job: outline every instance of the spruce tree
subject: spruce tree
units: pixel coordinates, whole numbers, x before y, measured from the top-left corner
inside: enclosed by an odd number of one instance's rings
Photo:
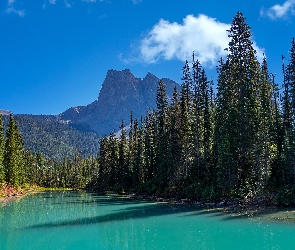
[[[109,184],[110,188],[114,189],[121,188],[119,185],[121,177],[119,174],[119,149],[118,141],[115,137],[115,135],[114,133],[110,133],[108,140],[109,140],[109,160],[108,164],[109,178]],[[122,190],[117,190],[120,191]]]
[[[143,153],[142,148],[142,142],[141,134],[139,126],[138,121],[137,119],[134,119],[133,124],[133,139],[132,154],[133,162],[131,171],[132,177],[132,181],[133,185],[131,186],[138,187],[142,182],[141,175],[142,161],[142,157]]]
[[[128,183],[128,177],[129,173],[128,168],[128,147],[126,134],[126,130],[124,126],[124,122],[122,121],[120,128],[121,128],[121,135],[119,141],[119,150],[118,169],[118,174],[121,178],[120,179],[120,186],[125,190],[129,187],[130,183]]]
[[[24,163],[23,156],[24,152],[23,147],[24,147],[22,138],[17,125],[12,115],[10,117],[8,127],[6,132],[6,136],[4,156],[4,163],[5,167],[6,181],[14,186],[19,186],[24,183],[25,178],[24,167]]]
[[[137,138],[137,145],[136,158],[137,178],[137,186],[140,186],[145,183],[146,177],[146,169],[147,165],[145,157],[145,150],[146,152],[145,143],[144,132],[143,121],[141,117],[141,119],[140,126],[138,131]]]
[[[128,161],[128,178],[129,187],[136,188],[140,187],[146,180],[148,173],[148,168],[147,166],[148,162],[145,149],[145,135],[144,122],[141,117],[140,123],[135,117],[134,121],[131,114],[130,128],[128,142]]]
[[[168,168],[166,159],[167,157],[167,145],[168,141],[167,134],[167,128],[168,130],[167,123],[168,119],[167,114],[167,110],[168,102],[167,98],[166,89],[164,82],[160,80],[158,85],[156,99],[156,103],[157,107],[156,112],[157,122],[156,137],[157,135],[156,154],[156,166],[158,170],[157,172],[157,176],[160,187],[163,187],[167,185],[167,174]]]
[[[4,129],[2,117],[2,115],[0,112],[0,183],[5,181],[4,162]]]
[[[259,162],[257,162],[258,136],[260,101],[257,95],[259,88],[260,67],[258,62],[250,39],[251,35],[250,29],[242,13],[239,11],[233,19],[231,27],[228,31],[230,40],[228,50],[228,55],[225,62],[220,64],[219,68],[217,109],[218,157],[218,162],[219,180],[224,194],[233,191],[237,192],[241,197],[252,197],[256,190],[257,181],[259,169]]]
[[[168,153],[167,160],[169,168],[168,170],[169,178],[169,184],[171,188],[175,189],[176,181],[178,176],[182,174],[180,171],[182,149],[181,138],[181,124],[179,96],[176,86],[174,89],[172,101],[169,107],[167,112],[168,116],[168,139],[169,137],[168,146]]]
[[[195,177],[199,183],[201,180],[204,152],[204,116],[205,90],[207,82],[204,71],[203,71],[200,63],[197,59],[193,64],[193,90],[194,96],[192,105],[193,109],[193,117],[194,119],[192,123],[192,129],[194,136],[194,144],[195,164],[196,166]]]
[[[194,178],[196,178],[196,181],[200,183],[204,181],[205,177],[208,177],[209,173],[209,162],[211,157],[213,142],[213,126],[214,122],[213,117],[214,102],[213,97],[212,82],[208,81],[205,71],[198,60],[193,62],[193,89],[194,97],[192,103],[193,113],[194,113],[192,125],[192,130],[194,137],[194,148],[195,160]]]
[[[144,153],[145,171],[145,175],[144,182],[148,182],[152,181],[155,177],[156,173],[156,155],[155,134],[155,113],[151,113],[147,112],[145,119],[144,126],[144,146],[145,150]]]
[[[258,185],[260,189],[260,192],[265,192],[269,182],[271,171],[275,161],[278,154],[278,147],[276,139],[277,138],[276,131],[276,123],[277,115],[279,111],[277,105],[277,97],[276,93],[277,91],[273,79],[270,78],[271,74],[269,74],[268,69],[266,58],[264,57],[261,67],[261,74],[259,86],[259,90],[258,94],[260,99],[261,108],[260,109],[260,121],[258,135],[259,137],[258,152],[260,156],[257,160],[259,164],[258,181]]]
[[[190,68],[187,60],[183,68],[183,81],[181,85],[180,102],[180,117],[181,139],[182,151],[181,168],[179,177],[186,179],[188,176],[194,157],[193,142],[194,144],[194,134],[192,130],[193,125],[193,120],[194,112],[192,106],[193,95],[192,90],[192,81]]]
[[[290,85],[291,91],[291,96],[292,100],[291,100],[292,118],[292,125],[294,129],[295,119],[295,39],[293,38],[291,43],[291,47],[289,51],[289,57],[290,55],[289,63],[287,67],[288,77]]]
[[[283,148],[284,167],[283,168],[283,184],[286,185],[294,184],[295,168],[295,121],[294,123],[295,117],[295,42],[293,37],[289,54],[290,57],[289,62],[286,67],[283,63],[284,82],[283,87],[284,89],[282,101],[283,123],[283,131],[284,135]]]

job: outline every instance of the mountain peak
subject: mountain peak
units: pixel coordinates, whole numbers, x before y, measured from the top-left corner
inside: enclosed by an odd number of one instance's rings
[[[158,80],[156,81],[160,80],[153,74],[149,72],[148,72],[144,78],[143,80],[147,79],[150,80]]]
[[[120,70],[116,70],[113,69],[109,70],[107,72],[106,78],[111,77],[112,77],[120,75],[130,75],[134,76],[129,69]]]
[[[61,114],[61,119],[71,120],[70,122],[74,127],[83,128],[87,130],[95,131],[102,135],[118,131],[120,125],[123,119],[125,124],[129,124],[130,112],[132,111],[134,117],[139,118],[144,115],[148,109],[154,109],[156,106],[156,95],[159,79],[149,71],[143,80],[134,76],[129,69],[119,71],[111,69],[107,73],[101,88],[98,99],[84,108],[82,107],[72,108]],[[172,97],[173,90],[177,83],[171,80],[165,80],[167,95]]]
[[[0,114],[4,115],[8,115],[12,114],[12,112],[8,110],[0,110]]]

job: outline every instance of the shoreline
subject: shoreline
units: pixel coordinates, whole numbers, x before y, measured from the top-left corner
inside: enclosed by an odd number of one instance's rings
[[[244,218],[264,218],[279,222],[284,221],[284,222],[288,221],[295,224],[295,207],[286,207],[280,206],[273,204],[260,204],[248,202],[206,202],[187,199],[175,198],[167,198],[155,196],[139,195],[134,193],[128,194],[120,194],[110,191],[103,193],[106,195],[118,195],[124,197],[133,199],[144,200],[159,203],[165,203],[173,205],[179,205],[194,206],[198,209],[210,212],[214,211],[222,213],[229,216]]]
[[[31,186],[23,188],[17,188],[17,189],[5,183],[0,183],[0,207],[2,207],[17,199],[20,199],[28,195],[34,194],[39,192],[48,191],[61,191],[59,190],[66,191],[76,190],[72,188],[47,188],[35,186]]]
[[[17,199],[20,199],[26,196],[27,195],[35,193],[39,191],[39,188],[35,186],[23,188],[15,188],[12,186],[5,183],[0,183],[0,207],[2,207]]]

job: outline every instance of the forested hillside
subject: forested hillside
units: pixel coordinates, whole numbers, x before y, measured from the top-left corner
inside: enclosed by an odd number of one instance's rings
[[[40,151],[45,156],[51,159],[58,161],[64,158],[70,158],[74,156],[76,152],[85,157],[91,155],[96,155],[99,151],[99,137],[96,133],[79,131],[66,124],[61,123],[56,116],[44,115],[14,115],[14,119],[17,123],[24,142],[24,148],[34,152]],[[3,119],[6,128],[8,126],[9,116],[4,114]]]

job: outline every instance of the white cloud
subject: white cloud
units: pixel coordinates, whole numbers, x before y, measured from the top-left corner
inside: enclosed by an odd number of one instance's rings
[[[64,5],[65,3],[66,8],[71,8],[72,6],[72,5],[68,0],[64,0]],[[58,0],[48,0],[50,5],[55,5],[57,1]],[[48,8],[47,7],[46,1],[44,4],[43,2],[42,8],[44,9]]]
[[[132,0],[133,4],[137,4],[142,2],[142,0]]]
[[[266,10],[262,9],[261,8],[260,15],[263,16],[267,16],[272,19],[280,18],[285,17],[288,13],[295,14],[294,9],[295,4],[295,0],[287,0],[281,5],[277,4],[273,6]]]
[[[14,7],[15,1],[16,0],[8,0],[7,5],[6,13],[10,14],[12,13],[16,14],[21,17],[24,17],[25,15],[25,11],[23,10],[19,10]]]
[[[15,2],[15,0],[8,0],[8,6],[10,6],[14,4]]]
[[[81,0],[84,2],[93,3],[97,2],[97,0]],[[111,3],[109,0],[99,0],[99,2],[104,2]]]
[[[222,23],[213,18],[203,15],[196,17],[192,15],[188,15],[183,19],[183,23],[179,24],[175,22],[171,23],[168,21],[161,19],[153,28],[146,37],[141,40],[140,47],[140,54],[142,60],[148,63],[155,63],[159,60],[162,59],[166,60],[177,59],[184,61],[191,58],[193,51],[202,64],[215,65],[219,58],[225,56],[227,52],[224,49],[228,47],[229,40],[227,31],[226,30],[230,28],[230,24]],[[253,41],[253,47],[257,52],[257,56],[259,60],[263,58],[263,49],[260,49]]]
[[[24,17],[25,15],[25,11],[23,10],[17,10],[13,7],[9,7],[5,10],[7,11],[5,12],[9,14],[14,13],[20,16],[20,17]]]
[[[69,0],[64,0],[64,2],[67,8],[71,8],[73,6],[67,1]]]

